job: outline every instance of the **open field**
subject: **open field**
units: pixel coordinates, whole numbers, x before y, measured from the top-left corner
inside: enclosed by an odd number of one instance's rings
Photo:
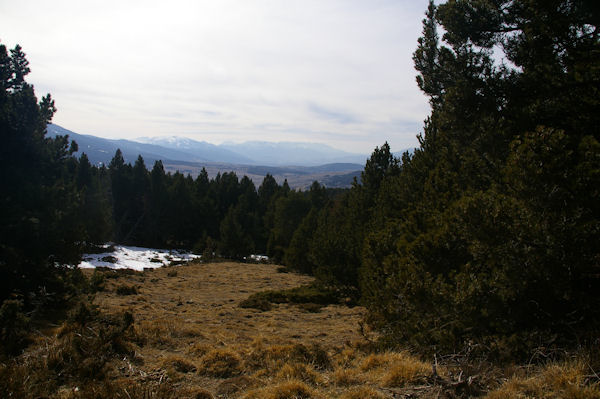
[[[433,361],[424,361],[404,351],[377,352],[371,341],[376,336],[361,326],[365,308],[335,304],[322,307],[290,304],[276,304],[268,311],[239,307],[250,295],[269,290],[283,291],[311,283],[312,277],[283,272],[275,265],[257,264],[193,262],[187,265],[154,269],[138,272],[130,270],[83,270],[91,280],[97,279],[104,288],[92,298],[102,314],[90,318],[86,307],[72,311],[69,320],[61,325],[36,331],[33,345],[13,362],[0,364],[0,396],[32,398],[44,397],[66,399],[103,398],[152,399],[175,398],[211,399],[244,398],[284,399],[333,398],[347,399],[392,398],[600,398],[597,377],[583,360],[540,367],[513,366],[504,368],[483,364],[474,365],[438,364],[434,373]]]

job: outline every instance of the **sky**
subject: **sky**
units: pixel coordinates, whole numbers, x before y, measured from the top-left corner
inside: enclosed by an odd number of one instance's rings
[[[417,88],[412,57],[422,30],[421,22],[427,7],[428,0],[197,0],[141,1],[21,0],[12,2],[0,0],[0,41],[10,49],[19,43],[27,55],[32,71],[26,80],[34,85],[38,98],[50,92],[58,109],[52,122],[75,132],[103,137],[132,139],[143,136],[182,136],[215,144],[256,140],[324,143],[342,150],[367,154],[387,141],[395,152],[419,145],[416,138],[429,111],[427,99]]]

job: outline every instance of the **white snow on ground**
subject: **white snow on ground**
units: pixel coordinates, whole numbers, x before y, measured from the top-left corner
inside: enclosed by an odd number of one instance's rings
[[[141,271],[145,268],[156,268],[164,266],[174,262],[189,261],[201,257],[188,252],[173,250],[154,249],[129,246],[122,246],[114,245],[114,251],[96,254],[83,254],[83,260],[78,266],[81,268],[87,268],[106,267],[116,269],[124,269],[126,268]]]
[[[269,257],[265,255],[258,255],[254,254],[249,256],[249,258],[254,261],[261,262],[267,262],[269,259]]]

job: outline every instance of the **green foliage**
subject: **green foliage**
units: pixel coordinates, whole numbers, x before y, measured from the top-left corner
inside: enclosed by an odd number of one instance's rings
[[[271,304],[291,303],[292,304],[313,304],[323,306],[339,302],[339,295],[335,290],[318,285],[313,284],[293,288],[288,290],[264,291],[253,294],[248,298],[240,303],[240,307],[245,308],[253,308],[265,311],[272,309]]]
[[[0,45],[0,132],[2,140],[0,151],[0,228],[0,301],[9,298],[12,293],[20,295],[29,311],[39,299],[53,297],[57,299],[68,293],[68,275],[64,265],[78,263],[82,247],[82,237],[86,237],[85,226],[81,221],[82,194],[74,179],[77,161],[70,156],[76,149],[76,144],[70,143],[67,137],[45,138],[46,126],[56,110],[53,99],[48,94],[38,102],[32,86],[24,80],[30,70],[25,55],[20,46],[16,46],[8,55],[5,45]]]
[[[100,272],[96,269],[95,269],[91,277],[89,282],[90,290],[93,293],[97,292],[102,291],[105,289],[105,285],[106,277],[104,273]]]
[[[121,285],[116,288],[115,292],[119,295],[124,295],[122,296],[129,295],[134,295],[138,294],[138,290],[135,286],[125,285]]]
[[[319,211],[313,208],[301,222],[295,230],[292,236],[288,247],[285,252],[283,262],[286,265],[302,273],[310,274],[314,273],[315,266],[310,258],[310,252],[314,245],[318,245],[312,241],[318,225]]]
[[[286,249],[287,249],[298,226],[310,210],[310,202],[306,195],[302,193],[293,191],[289,191],[286,195],[281,196],[272,202],[273,206],[272,210],[273,214],[272,224],[267,245],[267,254],[274,262],[279,263],[283,260]]]
[[[5,300],[0,308],[0,355],[15,355],[27,344],[27,336],[29,324],[29,319],[23,313],[23,305],[21,301],[15,300]]]
[[[570,345],[577,339],[583,340],[598,329],[599,256],[598,157],[599,120],[597,87],[600,46],[593,11],[581,2],[508,2],[451,1],[436,6],[431,1],[419,46],[414,56],[420,88],[430,97],[432,112],[420,137],[421,146],[412,156],[404,155],[399,172],[381,182],[371,225],[367,223],[360,268],[360,284],[364,302],[369,309],[369,320],[384,332],[385,339],[394,344],[409,342],[425,351],[459,351],[485,347],[490,353],[503,342],[521,357],[537,345]],[[494,64],[490,50],[497,45],[514,67]],[[436,30],[440,22],[445,33],[440,43]]]

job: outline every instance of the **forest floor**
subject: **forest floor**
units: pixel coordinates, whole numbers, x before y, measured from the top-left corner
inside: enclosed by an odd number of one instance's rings
[[[37,392],[32,397],[71,398],[106,397],[155,399],[168,398],[262,398],[266,399],[319,398],[361,399],[378,398],[461,398],[485,396],[489,398],[600,398],[600,388],[588,378],[590,373],[580,361],[532,368],[516,366],[504,369],[488,366],[461,368],[441,364],[433,371],[433,361],[425,361],[405,352],[376,352],[370,342],[376,336],[363,327],[364,307],[339,304],[323,306],[306,306],[282,303],[266,311],[239,307],[250,295],[268,290],[284,290],[312,283],[312,277],[284,272],[275,265],[259,264],[193,262],[185,265],[147,270],[142,272],[105,270],[97,273],[105,276],[103,290],[95,294],[93,302],[103,314],[118,315],[128,311],[134,317],[123,344],[126,355],[114,356],[102,367],[103,377],[111,387],[85,388],[86,374],[81,382],[64,377],[69,373],[51,370],[68,370],[68,359],[77,358],[81,364],[73,367],[91,367],[69,348],[75,346],[82,352],[81,336],[102,336],[91,323],[81,330],[71,330],[63,325],[41,338],[11,367],[0,370],[9,386],[25,386],[24,391]],[[18,378],[36,381],[30,375],[42,371],[59,382],[45,388],[42,382],[19,383]],[[94,271],[84,270],[90,278]],[[47,389],[46,396],[38,396]]]

